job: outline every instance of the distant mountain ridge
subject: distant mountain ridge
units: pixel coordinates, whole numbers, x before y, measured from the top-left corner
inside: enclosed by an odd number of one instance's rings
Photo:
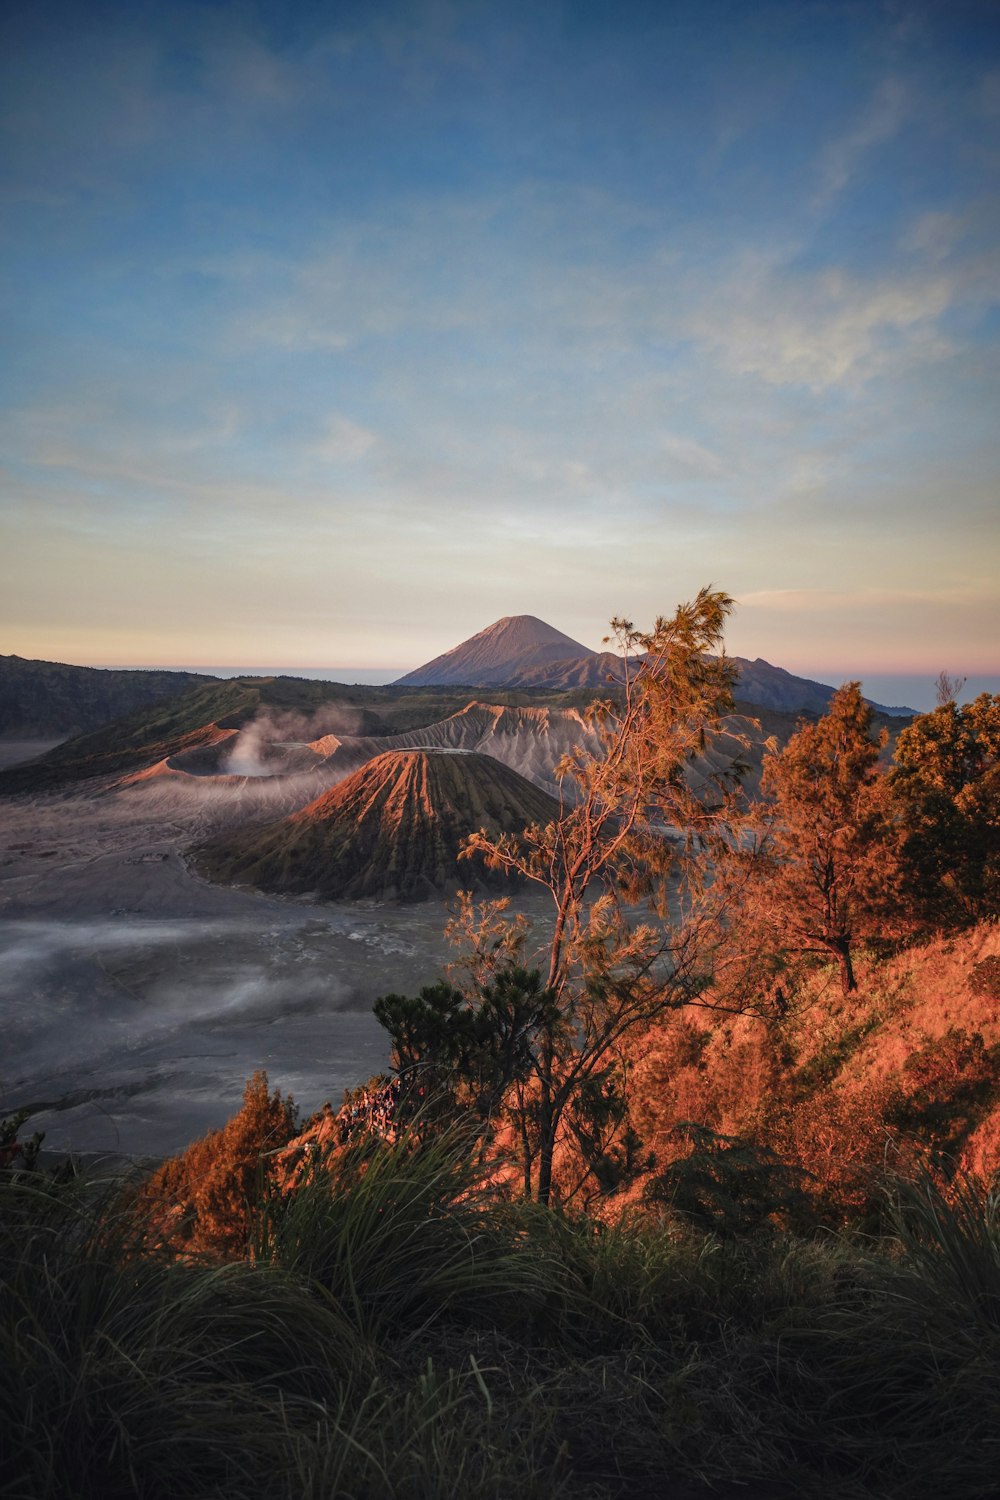
[[[24,658],[14,655],[0,655],[0,734],[8,740],[54,738],[88,733],[111,721],[129,715],[178,694],[192,686],[215,680],[206,676],[183,671],[91,668]]]
[[[397,681],[395,686],[447,684],[474,687],[488,686],[522,690],[564,691],[572,689],[597,689],[622,678],[622,660],[614,653],[592,651],[532,615],[505,617]],[[739,673],[735,696],[742,702],[769,709],[825,713],[835,687],[797,676],[762,659],[731,658]],[[915,710],[872,703],[878,711],[891,715],[910,716]]]

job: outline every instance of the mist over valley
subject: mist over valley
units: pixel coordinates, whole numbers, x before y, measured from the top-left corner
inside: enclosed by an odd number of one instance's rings
[[[50,1148],[147,1155],[170,1151],[231,1115],[246,1077],[263,1066],[309,1111],[387,1065],[387,1041],[370,1011],[378,994],[431,982],[453,955],[443,934],[459,889],[509,897],[532,918],[542,948],[550,914],[543,896],[457,856],[462,840],[480,827],[517,829],[558,815],[559,798],[573,795],[556,770],[567,754],[600,752],[588,704],[621,690],[621,658],[589,651],[532,616],[505,619],[393,685],[348,685],[294,678],[193,679],[114,720],[53,743],[40,730],[70,725],[101,701],[88,672],[6,659],[6,698],[0,698],[0,789],[4,810],[0,850],[0,995],[7,1021],[0,1085],[4,1110],[29,1107]],[[740,662],[737,707],[722,733],[691,760],[686,775],[696,788],[739,763],[747,790],[756,788],[768,736],[779,744],[826,705],[833,690],[762,663]],[[112,673],[118,700],[130,696],[130,673]],[[882,716],[894,735],[903,719]]]

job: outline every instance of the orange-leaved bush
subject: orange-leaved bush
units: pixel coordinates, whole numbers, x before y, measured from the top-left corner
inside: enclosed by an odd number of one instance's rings
[[[231,1259],[245,1254],[269,1157],[291,1139],[296,1126],[296,1112],[291,1096],[282,1097],[279,1091],[269,1092],[267,1073],[259,1069],[246,1084],[242,1107],[226,1125],[195,1142],[179,1155],[169,1159],[141,1186],[139,1200],[147,1215],[151,1236],[174,1250],[195,1254],[204,1253]]]

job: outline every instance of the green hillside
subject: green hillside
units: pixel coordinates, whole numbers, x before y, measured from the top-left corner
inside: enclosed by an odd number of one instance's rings
[[[141,711],[153,703],[175,696],[192,686],[216,680],[188,672],[99,669],[9,656],[0,656],[0,739],[43,739],[85,734],[111,721]]]

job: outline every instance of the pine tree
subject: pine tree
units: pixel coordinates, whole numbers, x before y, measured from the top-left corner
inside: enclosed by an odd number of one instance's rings
[[[871,735],[872,710],[862,697],[859,682],[850,682],[837,690],[824,717],[794,734],[782,752],[766,759],[761,789],[767,802],[759,872],[750,885],[749,918],[767,929],[775,952],[828,955],[837,961],[844,994],[856,989],[853,955],[859,941],[885,933],[895,920],[896,859],[887,783],[877,763],[888,738],[885,731],[877,742]]]
[[[906,894],[924,925],[954,928],[997,916],[1000,906],[1000,695],[980,694],[972,703],[959,707],[952,698],[917,719],[900,734],[890,778],[903,837],[902,858]]]

